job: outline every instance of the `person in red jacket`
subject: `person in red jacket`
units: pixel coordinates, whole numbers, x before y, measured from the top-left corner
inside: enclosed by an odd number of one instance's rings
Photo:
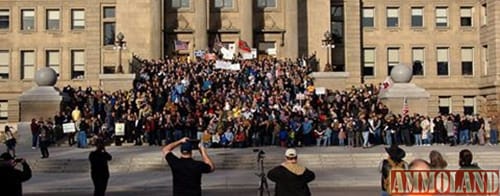
[[[315,174],[310,170],[304,167],[297,164],[297,158],[298,158],[296,150],[292,148],[288,148],[285,153],[286,160],[281,165],[276,167],[269,171],[267,175],[269,179],[275,183],[275,196],[310,196],[311,194],[308,183],[315,179]]]

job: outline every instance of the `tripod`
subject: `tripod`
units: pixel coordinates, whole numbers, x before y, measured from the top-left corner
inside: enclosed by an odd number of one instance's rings
[[[264,171],[264,151],[260,150],[258,153],[257,158],[257,164],[259,173],[256,173],[254,174],[260,178],[259,182],[258,195],[260,196],[264,196],[264,192],[267,192],[267,196],[270,196],[270,193],[267,181],[267,179],[266,175]]]

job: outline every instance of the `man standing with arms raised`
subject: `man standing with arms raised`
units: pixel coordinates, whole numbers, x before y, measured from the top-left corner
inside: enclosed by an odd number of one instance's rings
[[[275,188],[275,196],[309,196],[311,195],[308,183],[315,179],[315,175],[313,172],[306,168],[297,164],[297,158],[298,158],[296,150],[292,148],[288,148],[285,153],[286,160],[281,165],[274,168],[268,172],[268,178],[276,183]]]
[[[169,165],[171,169],[173,177],[173,196],[201,196],[201,181],[202,173],[209,173],[214,171],[215,167],[212,161],[209,157],[206,150],[203,145],[198,144],[199,150],[203,161],[197,161],[192,158],[193,143],[190,142],[188,137],[184,137],[184,138],[169,144],[162,149],[163,154]],[[173,154],[172,150],[181,145],[181,153],[180,158]]]

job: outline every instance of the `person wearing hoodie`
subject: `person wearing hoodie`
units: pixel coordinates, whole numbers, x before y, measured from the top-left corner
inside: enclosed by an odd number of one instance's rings
[[[288,148],[285,153],[286,160],[281,165],[274,168],[269,171],[267,175],[269,179],[275,183],[275,196],[310,196],[311,194],[308,183],[315,179],[315,174],[310,170],[304,167],[297,164],[297,160],[298,158],[296,150],[292,148]]]

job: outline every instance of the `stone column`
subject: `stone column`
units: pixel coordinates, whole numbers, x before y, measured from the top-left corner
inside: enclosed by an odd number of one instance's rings
[[[253,1],[249,0],[240,0],[239,3],[240,3],[239,8],[240,17],[241,25],[240,39],[247,42],[249,47],[253,48]]]
[[[284,47],[286,48],[286,57],[294,58],[298,56],[298,43],[299,39],[298,32],[298,0],[288,0],[286,1],[285,2],[285,19],[286,17],[285,24],[286,28],[285,39],[285,43]]]
[[[194,2],[195,14],[195,26],[194,39],[195,49],[198,50],[198,49],[203,50],[207,48],[208,46],[207,23],[207,12],[208,8],[207,4],[207,0],[196,0],[192,2]]]

